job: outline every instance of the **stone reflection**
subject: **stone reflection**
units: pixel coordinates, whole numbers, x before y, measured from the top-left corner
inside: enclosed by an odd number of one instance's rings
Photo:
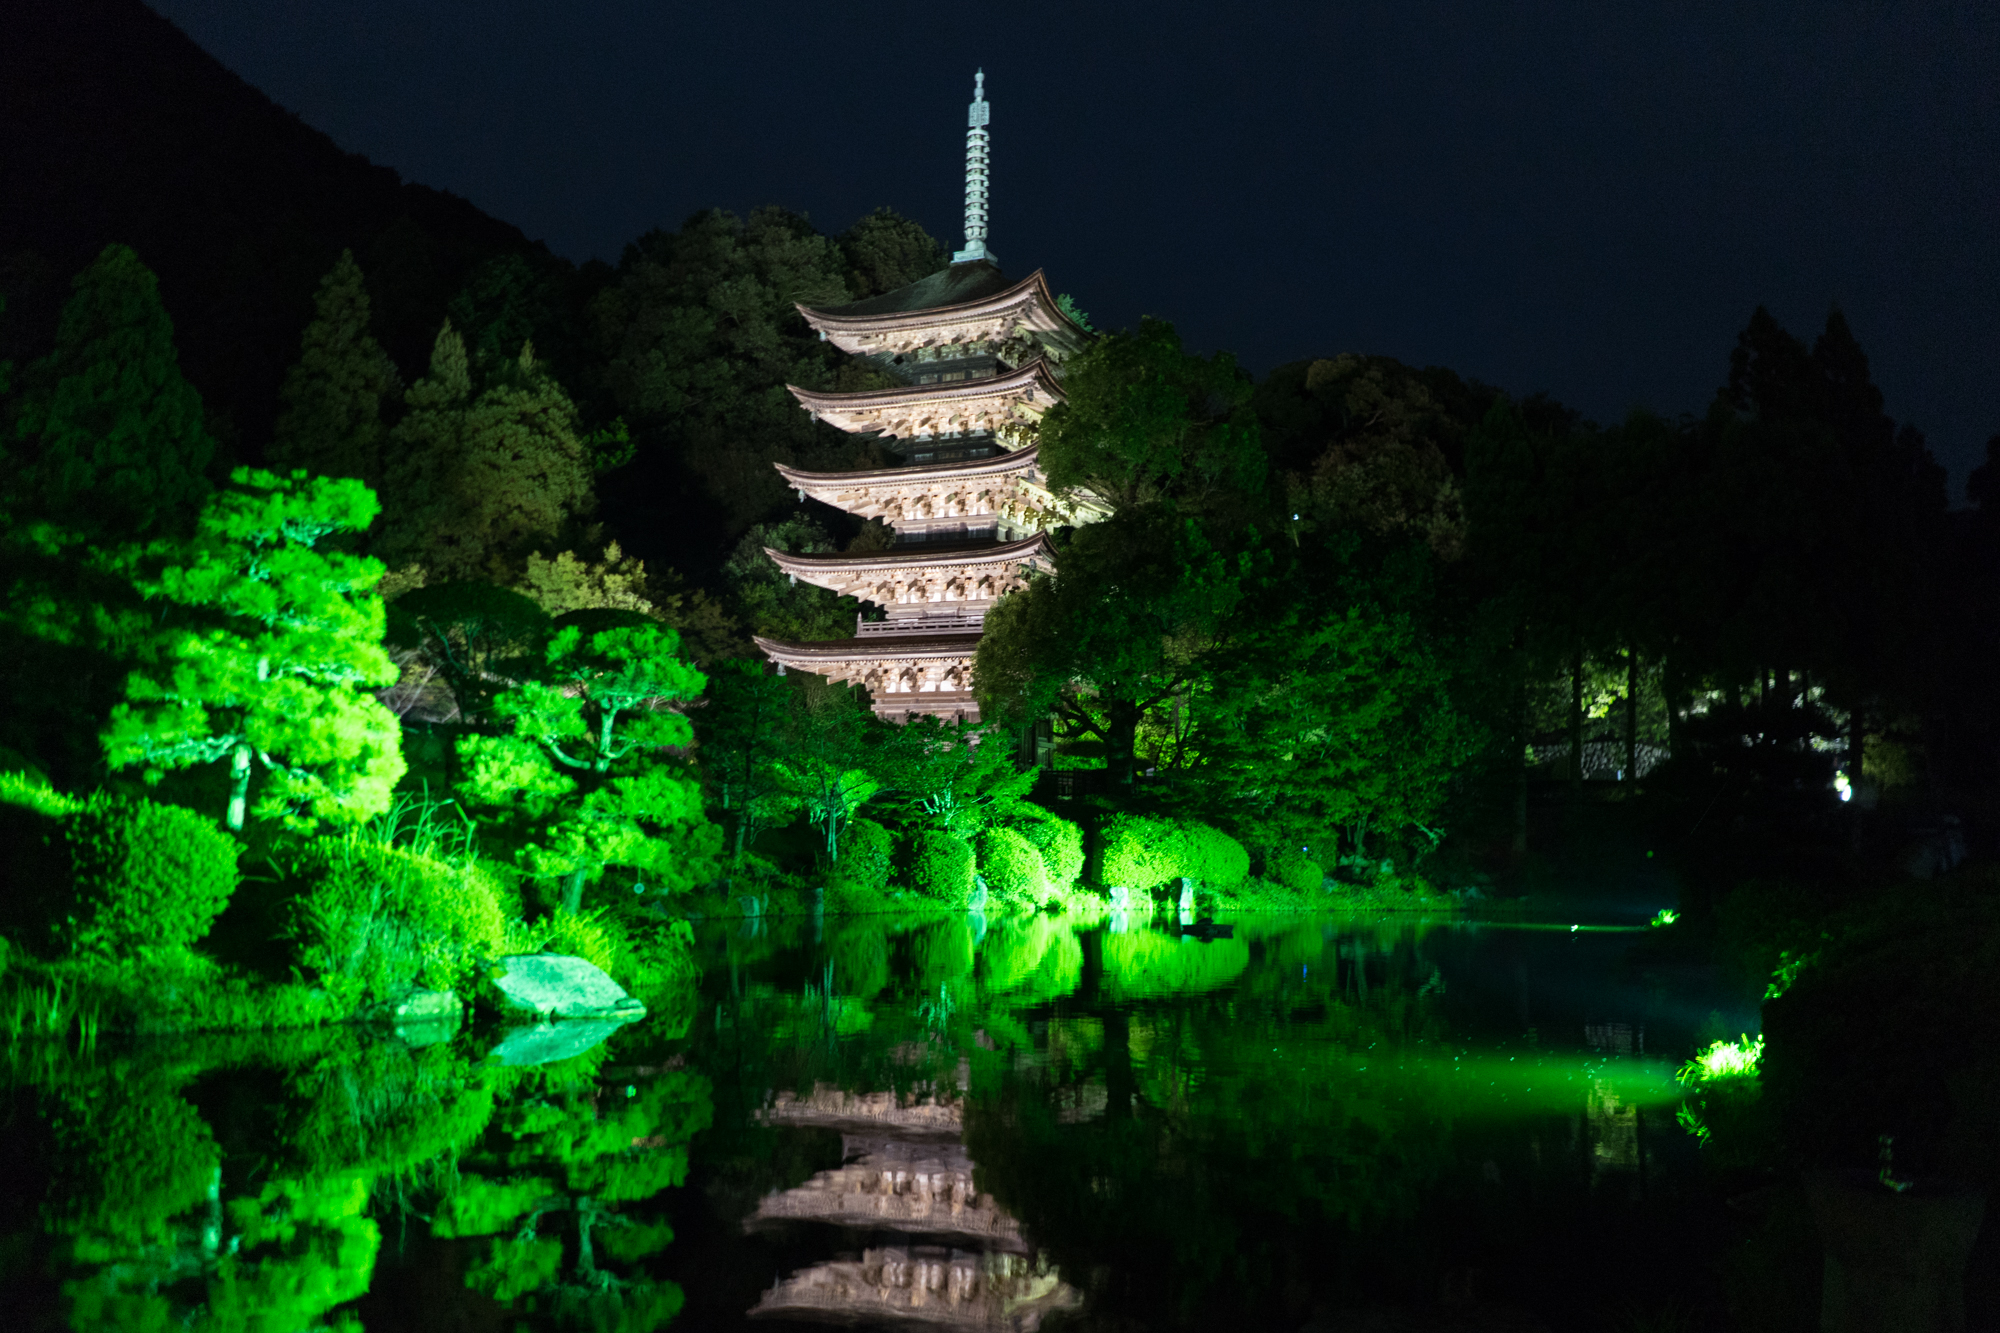
[[[900,1098],[890,1092],[851,1093],[819,1083],[806,1098],[782,1092],[761,1118],[769,1125],[838,1130],[843,1140],[843,1164],[762,1199],[744,1226],[752,1231],[789,1223],[818,1223],[860,1232],[896,1232],[912,1236],[912,1244],[864,1248],[859,1258],[842,1254],[793,1274],[764,1293],[750,1315],[846,1323],[885,1319],[955,1328],[1031,1330],[1050,1312],[1078,1306],[1081,1297],[1044,1261],[1033,1254],[1018,1220],[975,1185],[973,1161],[962,1141],[963,1099],[955,1095]]]

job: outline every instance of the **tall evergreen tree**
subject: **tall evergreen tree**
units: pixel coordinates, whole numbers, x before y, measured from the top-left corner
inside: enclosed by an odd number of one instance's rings
[[[372,486],[379,486],[386,429],[382,417],[383,401],[400,386],[396,367],[369,332],[370,306],[361,271],[350,251],[346,250],[321,282],[316,298],[316,315],[304,331],[300,360],[288,371],[281,392],[282,407],[271,452],[272,461],[283,469],[304,469],[316,475],[359,478]]]
[[[567,394],[539,365],[530,346],[500,368],[495,383],[476,396],[463,341],[447,320],[436,341],[429,373],[404,395],[410,412],[391,434],[392,456],[385,470],[389,505],[377,549],[392,563],[420,563],[431,580],[489,577],[507,581],[508,564],[532,544],[554,542],[566,524],[591,512],[595,503],[589,454],[577,431],[576,411]]]
[[[171,321],[159,297],[157,279],[129,247],[113,244],[75,279],[73,295],[63,309],[53,351],[30,368],[15,431],[26,447],[21,482],[28,508],[88,539],[105,540],[149,535],[190,525],[210,487],[205,472],[215,451],[198,394],[180,373]]]

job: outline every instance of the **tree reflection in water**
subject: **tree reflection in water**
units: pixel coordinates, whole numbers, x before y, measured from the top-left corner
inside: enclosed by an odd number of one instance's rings
[[[191,1040],[79,1053],[21,1043],[11,1051],[0,1253],[12,1309],[46,1311],[51,1329],[651,1329],[811,1321],[1026,1330],[1042,1321],[1094,1328],[1613,1328],[1626,1312],[1681,1284],[1711,1226],[1680,1190],[1691,1151],[1663,1108],[1678,1099],[1669,1065],[1638,1048],[1676,1049],[1671,1023],[1621,982],[1616,939],[1272,917],[1195,933],[1025,918],[928,917],[716,922],[705,929],[701,994],[573,1059],[516,1069],[485,1059],[497,1035],[331,1031]]]

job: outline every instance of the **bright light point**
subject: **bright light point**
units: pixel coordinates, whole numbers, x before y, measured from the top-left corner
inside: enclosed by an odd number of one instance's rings
[[[1834,781],[1834,787],[1838,794],[1841,801],[1846,802],[1851,801],[1853,793],[1852,786],[1845,772],[1836,774]]]

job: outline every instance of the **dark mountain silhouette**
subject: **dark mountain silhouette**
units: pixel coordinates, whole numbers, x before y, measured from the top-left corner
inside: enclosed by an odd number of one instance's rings
[[[420,371],[447,303],[476,264],[512,252],[538,266],[557,264],[542,246],[456,196],[415,184],[342,149],[224,67],[175,26],[136,0],[8,0],[0,10],[0,285],[9,303],[0,327],[0,359],[28,360],[46,347],[71,278],[108,242],[126,242],[159,276],[186,373],[205,398],[227,447],[254,459],[270,435],[282,373],[296,357],[316,284],[345,247],[353,250],[369,276],[377,335],[407,375]]]

